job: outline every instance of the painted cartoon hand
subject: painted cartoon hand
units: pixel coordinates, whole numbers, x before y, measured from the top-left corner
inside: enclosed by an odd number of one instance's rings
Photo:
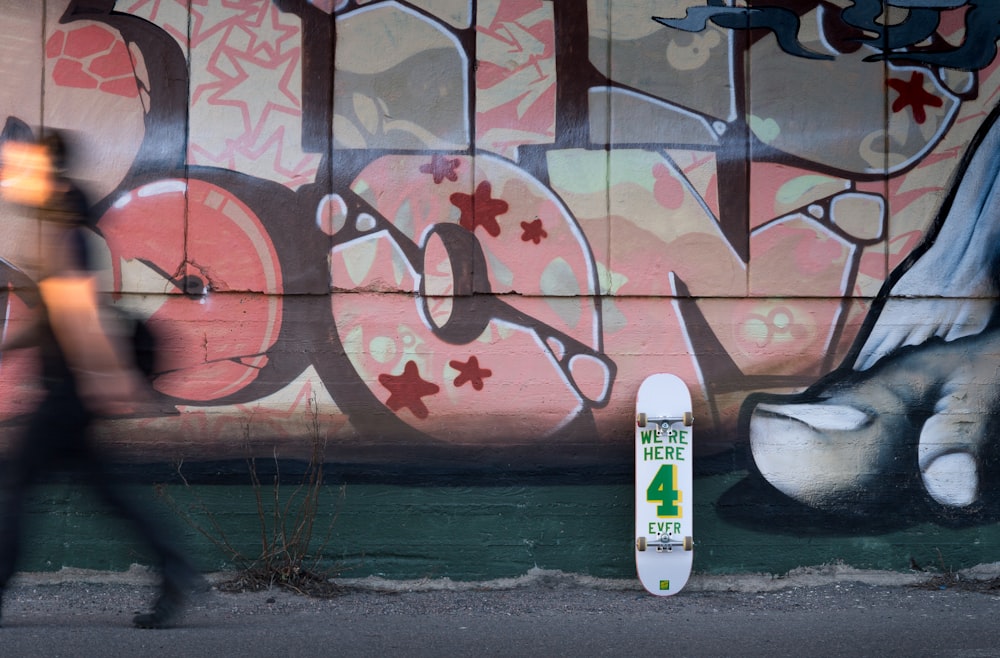
[[[1000,400],[995,356],[1000,340],[1000,331],[990,324],[995,313],[998,264],[995,245],[1000,238],[1000,125],[995,112],[977,137],[974,151],[957,175],[958,185],[944,202],[928,241],[900,266],[854,360],[803,395],[778,399],[752,398],[746,402],[752,455],[762,475],[781,492],[810,506],[839,513],[920,500],[932,503],[939,510],[979,509],[977,504],[995,502],[984,485],[996,479],[982,472],[996,461],[995,420]]]
[[[758,399],[750,412],[749,431],[753,457],[763,477],[784,494],[817,509],[841,513],[860,513],[889,506],[929,503],[938,510],[976,509],[990,498],[983,485],[992,480],[983,473],[996,448],[996,413],[1000,404],[1000,385],[997,381],[995,355],[1000,346],[1000,331],[992,331],[948,342],[935,338],[918,346],[905,348],[866,371],[848,371],[807,397]]]

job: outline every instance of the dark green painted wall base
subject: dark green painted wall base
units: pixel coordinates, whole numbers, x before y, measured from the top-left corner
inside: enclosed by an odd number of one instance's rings
[[[483,580],[521,575],[534,567],[612,578],[633,578],[632,486],[621,484],[517,486],[421,487],[348,483],[341,499],[339,486],[326,486],[314,535],[314,546],[321,546],[332,524],[332,534],[323,554],[341,577],[376,575],[397,579],[448,577],[457,580]],[[747,510],[773,509],[769,517],[739,519],[739,504],[728,499],[743,474],[726,474],[696,479],[695,571],[701,573],[766,572],[780,575],[794,568],[840,561],[859,568],[906,571],[913,561],[924,567],[954,569],[1000,560],[1000,528],[996,524],[956,529],[927,523],[889,529],[866,529],[859,524],[789,523],[782,510],[747,499]],[[20,567],[24,571],[56,570],[64,566],[122,571],[134,562],[149,562],[141,544],[87,492],[69,484],[51,484],[36,489],[29,508],[29,524]],[[244,485],[171,485],[165,489],[177,504],[194,511],[205,527],[214,519],[233,545],[249,556],[259,550],[259,518],[252,488]],[[231,567],[225,555],[155,499],[155,512],[164,523],[171,523],[202,569],[212,571]],[[133,493],[154,499],[152,485],[129,485]],[[288,495],[295,487],[283,484],[281,491]],[[196,510],[209,509],[210,519]],[[265,485],[266,497],[274,493]]]

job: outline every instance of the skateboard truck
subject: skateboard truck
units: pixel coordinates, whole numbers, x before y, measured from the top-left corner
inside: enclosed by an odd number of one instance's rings
[[[657,552],[671,552],[676,548],[681,548],[686,551],[693,550],[693,537],[687,536],[682,539],[674,539],[670,533],[666,533],[652,540],[648,540],[646,536],[638,536],[636,542],[636,547],[638,551],[645,551],[648,547],[655,548]]]
[[[680,422],[689,427],[693,425],[693,413],[689,411],[680,416],[674,417],[649,417],[646,413],[642,412],[637,414],[636,421],[638,427],[646,427],[651,423],[657,425],[657,431],[658,435],[669,428],[671,424]]]

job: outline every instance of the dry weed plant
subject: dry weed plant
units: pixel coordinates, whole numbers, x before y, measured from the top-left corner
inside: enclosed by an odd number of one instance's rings
[[[347,486],[340,486],[337,502],[337,509],[321,542],[316,546],[316,533],[322,495],[325,491],[324,474],[327,440],[321,429],[315,395],[306,402],[310,413],[311,453],[301,480],[289,494],[283,488],[277,449],[273,452],[274,474],[271,482],[262,482],[251,446],[252,414],[244,427],[244,441],[248,455],[246,459],[258,524],[259,550],[249,554],[234,545],[214,512],[197,493],[180,470],[184,462],[177,463],[176,471],[183,485],[194,501],[186,507],[173,498],[164,486],[158,486],[158,493],[184,521],[218,548],[237,569],[235,575],[217,586],[222,591],[260,591],[279,586],[308,596],[329,597],[341,593],[344,589],[330,581],[336,575],[334,567],[326,564],[324,553],[333,535],[334,527]]]

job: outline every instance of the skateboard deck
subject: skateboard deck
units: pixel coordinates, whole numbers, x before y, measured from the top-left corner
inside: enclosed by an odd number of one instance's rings
[[[673,595],[682,589],[690,576],[693,559],[693,491],[692,458],[693,419],[690,393],[682,380],[675,375],[662,373],[648,376],[640,386],[636,399],[635,452],[635,552],[638,577],[646,590],[658,596]]]

